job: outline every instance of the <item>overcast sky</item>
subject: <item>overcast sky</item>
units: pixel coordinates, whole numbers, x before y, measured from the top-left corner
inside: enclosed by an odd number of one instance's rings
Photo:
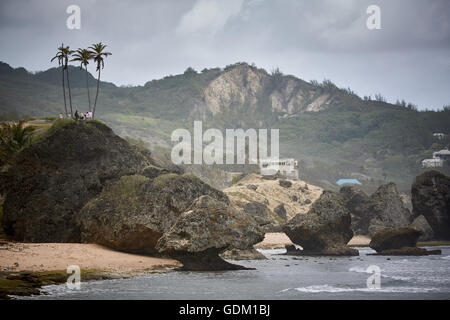
[[[436,109],[450,103],[450,0],[313,0],[181,0],[177,1],[69,0],[0,0],[0,60],[16,67],[22,66],[31,71],[43,70],[52,66],[50,61],[61,41],[75,49],[101,41],[107,44],[113,55],[107,58],[103,79],[119,85],[141,85],[150,80],[181,73],[190,65],[198,70],[245,61],[270,70],[278,66],[282,72],[307,80],[328,78],[341,87],[350,87],[361,96],[381,92],[391,103],[400,98],[418,104],[420,108]],[[70,30],[66,27],[67,7],[73,3],[81,8],[81,30]],[[365,24],[369,16],[366,11],[369,5],[378,5],[381,10],[381,30],[369,30]]]

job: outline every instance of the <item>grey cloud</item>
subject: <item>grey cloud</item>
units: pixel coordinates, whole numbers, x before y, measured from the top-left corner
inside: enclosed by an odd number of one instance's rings
[[[49,59],[61,41],[76,48],[100,41],[106,42],[113,54],[108,60],[103,79],[120,84],[142,84],[149,80],[183,72],[188,65],[198,69],[206,67],[222,66],[239,61],[253,62],[267,69],[278,67],[285,73],[293,74],[306,80],[329,78],[342,87],[349,86],[361,95],[381,92],[391,101],[401,97],[425,107],[435,108],[450,103],[448,88],[450,83],[450,2],[446,0],[421,1],[399,0],[243,0],[221,1],[217,0],[149,1],[94,0],[24,1],[2,0],[0,4],[0,37],[2,44],[0,59],[15,66],[22,66],[32,70],[41,70],[51,66]],[[65,28],[66,9],[69,4],[78,4],[82,11],[82,30],[71,30]],[[366,9],[371,3],[381,7],[382,30],[369,31],[366,27]]]

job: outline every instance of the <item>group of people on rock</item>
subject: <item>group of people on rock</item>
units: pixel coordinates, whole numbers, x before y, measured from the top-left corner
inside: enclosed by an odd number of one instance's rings
[[[78,120],[83,120],[92,119],[93,113],[90,111],[83,113],[79,114],[78,111],[77,109],[74,115],[75,119]]]
[[[83,113],[80,114],[77,109],[74,115],[74,118],[77,120],[85,120],[92,119],[93,117],[93,113],[90,111]],[[64,118],[63,114],[61,112],[59,115],[59,118]],[[69,116],[68,114],[68,118],[71,118],[70,114]]]

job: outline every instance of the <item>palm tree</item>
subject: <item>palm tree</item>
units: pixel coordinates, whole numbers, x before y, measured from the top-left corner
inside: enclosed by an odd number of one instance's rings
[[[27,146],[31,143],[32,134],[35,129],[29,126],[25,127],[23,126],[24,122],[20,121],[16,124],[5,124],[4,127],[0,127],[0,165],[3,163],[8,163],[14,154],[18,152]]]
[[[98,63],[97,64],[96,71],[98,71],[97,86],[96,94],[94,103],[93,114],[93,118],[95,115],[96,105],[98,96],[100,79],[100,75],[101,71],[104,67],[104,60],[107,56],[113,54],[109,52],[103,52],[107,45],[105,45],[100,42],[89,47],[92,51],[91,52],[93,55],[94,62]]]
[[[61,45],[58,49],[58,51],[56,55],[51,59],[51,63],[52,62],[56,59],[58,60],[58,65],[61,66],[62,76],[62,87],[63,89],[64,105],[66,117],[68,115],[67,110],[66,98],[65,91],[64,69],[64,65],[63,67],[64,61],[64,54],[63,49],[64,51],[64,46],[62,43]]]
[[[73,55],[75,57],[70,61],[79,61],[80,63],[80,69],[82,69],[84,65],[86,73],[86,86],[88,95],[89,111],[91,111],[90,95],[89,91],[88,76],[87,64],[88,66],[90,60],[94,57],[93,56],[92,52],[86,49],[84,49],[78,48]]]
[[[75,51],[70,50],[70,47],[68,46],[62,48],[63,60],[64,58],[63,68],[66,72],[68,89],[69,94],[70,110],[71,114],[71,118],[73,118],[73,113],[72,102],[70,84],[68,66],[69,58],[73,53]]]

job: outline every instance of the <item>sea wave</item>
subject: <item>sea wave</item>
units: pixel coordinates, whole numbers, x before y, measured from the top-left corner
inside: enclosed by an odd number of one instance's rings
[[[305,287],[291,288],[285,289],[279,292],[284,292],[294,290],[299,292],[308,293],[337,293],[356,292],[379,293],[381,292],[386,293],[418,293],[438,291],[440,290],[437,288],[430,288],[408,287],[388,287],[377,289],[361,288],[339,287],[326,284],[324,285],[314,285]]]

